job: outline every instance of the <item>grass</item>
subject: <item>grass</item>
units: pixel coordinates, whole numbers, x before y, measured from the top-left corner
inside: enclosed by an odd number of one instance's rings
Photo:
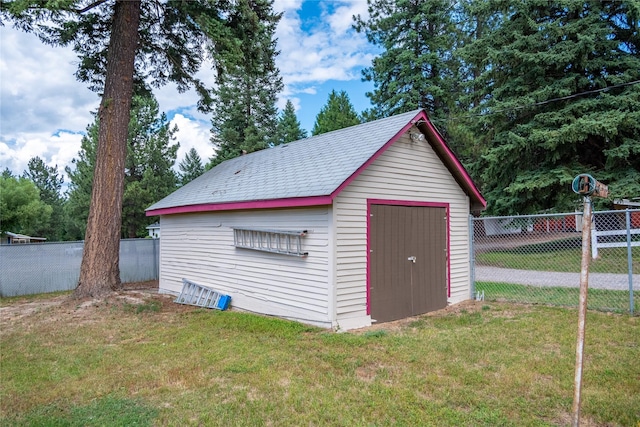
[[[15,318],[2,313],[0,366],[0,425],[113,426],[235,425],[311,426],[547,426],[569,424],[572,400],[577,318],[575,310],[542,306],[528,306],[493,302],[475,303],[398,324],[383,324],[364,332],[333,333],[297,323],[244,313],[214,311],[175,305],[157,296],[140,304],[158,309],[134,309],[120,303],[107,302],[82,308],[69,305],[49,306],[20,317],[19,301],[4,306],[15,311]],[[582,408],[583,420],[590,425],[635,426],[640,418],[640,318],[606,313],[588,312]]]
[[[68,406],[60,402],[38,407],[18,419],[12,420],[12,424],[17,425],[47,427],[70,426],[85,427],[120,426],[124,427],[152,425],[158,414],[158,410],[135,399],[117,398],[110,396],[106,396],[90,402],[82,406]]]
[[[532,304],[546,304],[569,307],[576,307],[579,303],[579,288],[553,287],[543,287],[494,282],[475,282],[476,291],[483,292],[486,300],[516,302]],[[629,291],[608,290],[588,288],[587,303],[589,309],[622,313],[629,313],[630,304],[629,299]],[[634,314],[640,314],[640,291],[634,291]]]
[[[496,250],[483,253],[476,253],[476,264],[481,265],[486,265],[504,268],[521,269],[543,271],[572,272],[580,272],[582,255],[580,245],[575,249],[573,241],[563,240],[549,243],[530,245],[526,245],[512,249]],[[627,248],[605,248],[599,250],[599,259],[590,260],[589,272],[628,274]],[[633,274],[640,274],[640,247],[632,247],[632,268]]]

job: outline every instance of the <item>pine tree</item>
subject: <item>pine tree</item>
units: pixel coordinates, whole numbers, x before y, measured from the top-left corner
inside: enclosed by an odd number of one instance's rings
[[[576,174],[588,172],[609,185],[612,197],[632,197],[640,193],[640,100],[639,9],[629,2],[573,1],[520,1],[508,2],[476,0],[451,1],[439,0],[411,1],[369,0],[370,17],[366,20],[356,17],[356,29],[365,33],[371,42],[384,49],[363,78],[375,82],[375,91],[369,95],[374,107],[362,115],[367,120],[419,107],[424,108],[481,187],[489,203],[488,212],[494,214],[532,213],[550,209],[573,210],[577,199],[568,186]]]
[[[98,144],[90,209],[78,287],[74,293],[76,297],[99,296],[121,287],[119,268],[119,251],[124,175],[131,101],[135,85],[148,80],[154,87],[173,81],[182,92],[189,87],[195,87],[201,98],[200,106],[205,108],[211,100],[209,92],[195,76],[204,59],[215,57],[215,49],[238,45],[227,29],[225,20],[230,2],[199,0],[176,2],[165,2],[134,0],[97,1],[73,0],[48,1],[24,0],[0,1],[0,21],[10,20],[23,30],[36,33],[43,41],[52,45],[72,45],[80,58],[77,77],[102,95],[99,111]]]
[[[192,147],[186,154],[183,160],[179,163],[180,177],[179,175],[181,185],[184,185],[203,174],[205,170],[202,162],[201,158],[196,150]]]
[[[365,113],[367,120],[384,117],[413,110],[417,108],[425,108],[432,119],[444,119],[457,99],[457,90],[460,82],[461,63],[454,50],[461,37],[460,27],[456,25],[456,19],[461,19],[459,2],[450,0],[402,1],[392,0],[368,0],[369,17],[365,20],[358,16],[355,27],[357,31],[365,33],[369,42],[384,49],[380,55],[374,58],[372,66],[363,71],[363,80],[374,82],[374,91],[367,94],[374,107]]]
[[[285,108],[278,119],[276,130],[276,141],[273,142],[277,145],[282,144],[306,138],[307,134],[306,131],[301,128],[301,125],[297,118],[293,104],[290,100],[287,100]]]
[[[146,235],[146,226],[155,219],[144,216],[146,207],[175,190],[177,186],[177,176],[173,169],[179,144],[175,143],[174,133],[178,130],[171,127],[165,115],[159,114],[157,102],[153,97],[136,96],[133,100],[133,106],[129,128],[128,149],[126,162],[124,195],[123,200],[121,237],[142,237]],[[77,159],[73,159],[74,169],[68,167],[66,171],[70,178],[68,208],[68,214],[71,219],[68,231],[78,238],[82,238],[84,224],[89,211],[89,202],[93,184],[93,176],[92,172],[96,159],[98,119],[88,127],[87,134],[82,140],[81,149]]]
[[[342,91],[338,93],[332,90],[328,98],[327,104],[321,108],[321,110],[317,116],[312,131],[312,135],[317,135],[359,124],[361,121],[352,104],[346,92]]]
[[[487,89],[487,97],[476,109],[475,134],[483,148],[483,155],[473,166],[476,175],[482,178],[484,194],[489,202],[489,211],[494,214],[533,213],[548,209],[573,210],[578,199],[570,190],[570,183],[577,174],[589,172],[599,180],[608,184],[612,198],[640,195],[640,60],[637,27],[640,12],[624,2],[604,2],[593,0],[584,2],[504,2],[504,9],[488,11],[500,22],[470,48],[488,64],[476,82]]]
[[[122,235],[129,238],[144,237],[147,233],[145,226],[157,219],[145,217],[145,209],[151,205],[177,189],[178,179],[177,175],[172,168],[175,163],[179,146],[174,135],[178,130],[176,126],[172,127],[164,113],[160,114],[157,101],[151,96],[134,96],[129,128],[128,149],[125,173],[125,187],[123,205]]]
[[[73,158],[71,162],[72,166],[66,166],[65,171],[69,179],[69,183],[67,191],[67,201],[65,205],[66,227],[66,231],[65,240],[83,240],[85,236],[93,183],[93,171],[95,167],[96,153],[98,137],[98,119],[97,115],[95,121],[87,126],[86,134],[81,141],[81,147],[77,158]]]
[[[273,0],[239,0],[228,18],[228,26],[239,42],[220,51],[219,67],[225,71],[218,78],[218,86],[214,93],[216,107],[213,112],[211,141],[217,150],[207,167],[212,167],[228,159],[265,148],[275,135],[277,118],[276,96],[282,89],[282,81],[275,63],[275,58],[278,54],[274,37],[276,26],[282,16],[272,11]]]
[[[35,229],[35,234],[40,237],[44,237],[51,241],[57,241],[62,240],[64,233],[64,211],[63,209],[64,201],[61,195],[61,191],[64,180],[58,171],[57,165],[51,167],[46,165],[40,157],[37,156],[30,159],[28,163],[28,170],[24,171],[23,177],[31,180],[39,190],[40,198],[44,203],[52,208],[51,219],[48,223],[40,222],[39,226]]]

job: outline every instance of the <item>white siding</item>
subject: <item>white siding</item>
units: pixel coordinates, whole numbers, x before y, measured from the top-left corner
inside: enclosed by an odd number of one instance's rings
[[[216,212],[167,215],[161,217],[162,235],[160,249],[160,289],[165,292],[178,293],[182,287],[182,278],[186,278],[196,283],[213,288],[232,297],[232,306],[240,309],[295,319],[331,328],[333,316],[330,302],[333,292],[329,290],[329,270],[328,226],[331,213],[331,206],[309,208]],[[247,227],[289,230],[308,230],[308,235],[302,238],[303,249],[310,254],[304,258],[233,247],[233,227]]]
[[[371,322],[366,314],[367,226],[367,199],[377,199],[448,203],[450,219],[450,258],[451,292],[450,303],[458,302],[469,298],[470,291],[469,240],[468,220],[469,214],[469,199],[426,141],[412,142],[407,133],[390,147],[341,192],[334,202],[334,219],[336,226],[336,256],[337,316],[338,324]]]

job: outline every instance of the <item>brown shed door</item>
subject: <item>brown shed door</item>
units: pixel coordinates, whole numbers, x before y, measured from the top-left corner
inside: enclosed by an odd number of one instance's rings
[[[371,317],[378,322],[384,322],[421,314],[444,308],[447,302],[446,251],[446,209],[442,207],[423,207],[384,205],[371,205],[370,214],[370,257],[369,261],[370,311]]]

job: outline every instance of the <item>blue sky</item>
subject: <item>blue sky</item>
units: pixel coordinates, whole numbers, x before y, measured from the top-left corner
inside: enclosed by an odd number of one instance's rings
[[[0,169],[8,167],[16,174],[22,174],[30,157],[39,156],[50,166],[57,165],[61,173],[80,150],[80,141],[87,125],[93,121],[91,112],[96,110],[99,103],[97,95],[75,80],[74,75],[78,59],[71,49],[43,45],[35,36],[5,26],[0,28]],[[358,113],[371,106],[365,92],[373,90],[371,83],[361,81],[361,69],[370,66],[377,49],[351,28],[353,15],[367,16],[367,0],[326,1],[322,0],[275,0],[274,10],[284,13],[276,31],[280,53],[276,61],[285,86],[278,101],[279,108],[283,108],[288,99],[293,102],[302,127],[310,133],[317,114],[326,103],[331,90],[345,90]],[[203,159],[208,159],[213,153],[213,147],[209,143],[210,118],[196,111],[197,97],[194,92],[179,94],[174,86],[168,85],[155,92],[161,108],[179,128],[177,138],[181,145],[178,155],[178,163],[190,148],[195,148]],[[210,69],[202,69],[200,78],[213,82]]]

